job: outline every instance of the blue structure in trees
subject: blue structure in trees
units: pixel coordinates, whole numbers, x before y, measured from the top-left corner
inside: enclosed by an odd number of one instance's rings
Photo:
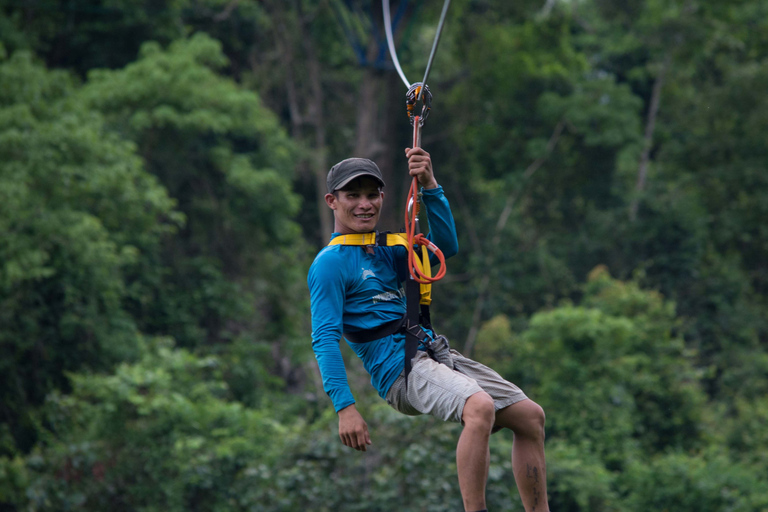
[[[383,70],[390,70],[394,69],[392,62],[388,57],[387,41],[379,26],[380,24],[371,7],[377,3],[363,0],[337,0],[331,2],[343,31],[357,58],[358,64],[363,67],[371,67]],[[410,4],[413,4],[414,14],[411,18],[415,17],[415,13],[421,5],[422,1],[401,0],[392,16],[392,31],[396,32],[403,21]],[[377,48],[375,56],[369,60],[368,47],[372,38]]]

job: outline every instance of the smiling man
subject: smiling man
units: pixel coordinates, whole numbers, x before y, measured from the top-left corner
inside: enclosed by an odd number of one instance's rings
[[[385,184],[379,168],[370,159],[352,158],[338,163],[328,173],[325,201],[334,214],[334,232],[330,244],[317,255],[308,273],[312,320],[312,345],[321,373],[324,387],[339,417],[339,436],[344,445],[363,452],[372,444],[367,425],[357,409],[349,386],[339,343],[343,336],[362,362],[380,396],[399,412],[410,415],[428,414],[464,425],[456,450],[458,477],[465,511],[484,511],[489,461],[489,440],[491,433],[504,428],[512,430],[515,436],[512,460],[515,477],[526,511],[547,511],[544,451],[544,411],[518,388],[491,369],[452,350],[448,358],[438,362],[422,346],[411,362],[412,368],[406,379],[403,321],[406,310],[406,296],[402,284],[409,276],[406,248],[400,246],[346,245],[338,242],[347,236],[374,232],[383,205]],[[427,238],[441,249],[446,258],[456,255],[458,247],[455,225],[448,202],[434,175],[430,155],[421,148],[407,148],[409,172],[420,183],[430,231]],[[435,335],[430,329],[423,329],[428,341]]]

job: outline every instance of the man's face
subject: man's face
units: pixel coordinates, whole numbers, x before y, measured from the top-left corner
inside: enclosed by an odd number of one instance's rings
[[[328,194],[324,197],[329,207],[334,210],[335,223],[334,231],[342,234],[361,233],[374,231],[379,218],[384,195],[377,180],[371,177],[364,176],[353,181],[335,194]]]

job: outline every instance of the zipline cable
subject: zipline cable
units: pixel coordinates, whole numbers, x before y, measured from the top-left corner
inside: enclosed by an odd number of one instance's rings
[[[404,73],[400,65],[396,52],[392,28],[389,0],[382,0],[382,7],[385,32],[389,51],[394,65],[401,79],[408,89],[411,85]],[[426,84],[427,79],[430,72],[433,60],[440,40],[448,9],[450,5],[450,0],[445,0],[443,6],[435,38],[433,43],[422,83]],[[417,101],[421,101],[423,89],[419,94]]]
[[[382,0],[383,13],[385,30],[389,51],[394,65],[399,75],[406,87],[410,87],[410,83],[407,79],[399,63],[396,53],[392,31],[391,16],[390,11],[389,0]]]
[[[442,11],[438,27],[429,58],[422,84],[426,85],[431,66],[439,43],[448,8],[450,5],[450,0],[445,0]],[[421,101],[424,89],[422,88],[416,101]]]

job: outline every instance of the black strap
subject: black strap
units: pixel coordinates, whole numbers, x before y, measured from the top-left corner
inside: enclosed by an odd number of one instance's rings
[[[420,318],[419,323],[427,329],[434,330],[433,325],[432,327],[431,321],[430,310],[428,305],[420,304]]]
[[[387,323],[375,329],[352,332],[345,332],[344,337],[348,340],[354,343],[368,343],[391,335],[400,332],[404,332],[406,321],[406,316]]]
[[[418,282],[411,278],[406,280],[405,286],[406,296],[405,351],[404,372],[406,390],[407,390],[408,378],[412,368],[412,360],[418,352],[418,348],[420,344],[427,336],[419,324],[420,320],[420,287]]]

